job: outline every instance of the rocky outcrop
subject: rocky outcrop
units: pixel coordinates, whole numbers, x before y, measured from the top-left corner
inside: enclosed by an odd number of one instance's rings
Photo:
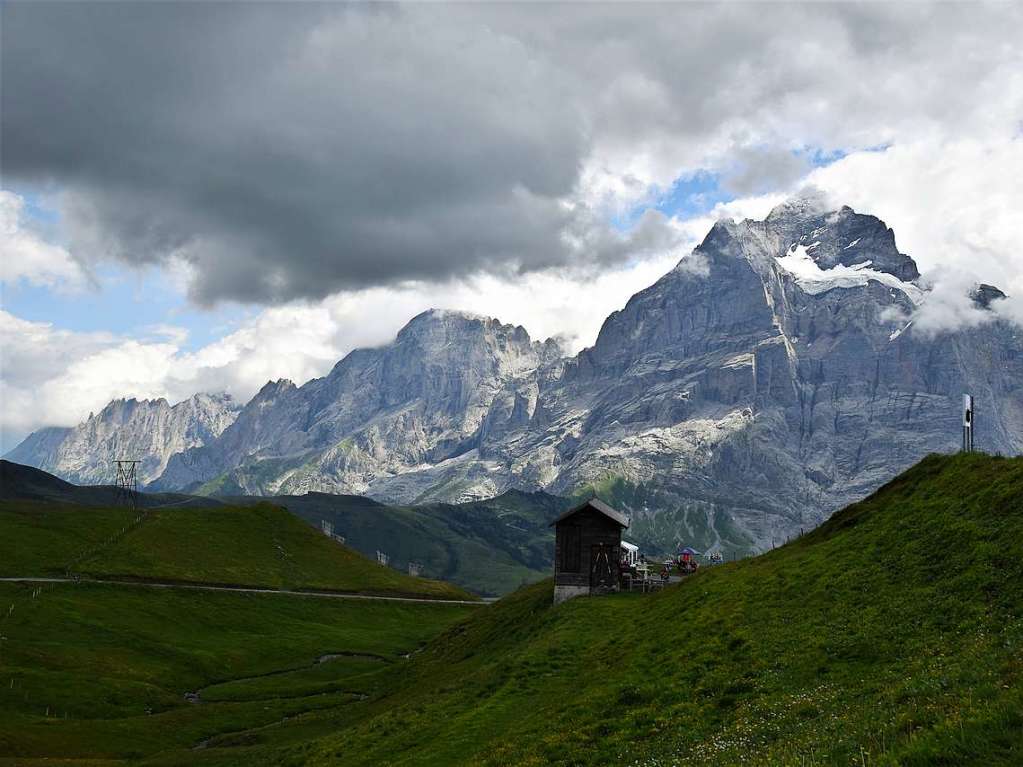
[[[121,399],[111,401],[99,414],[91,414],[85,422],[72,429],[45,429],[33,434],[6,456],[9,460],[43,469],[76,484],[104,484],[114,482],[116,476],[113,461],[119,459],[139,459],[138,479],[141,484],[150,482],[163,474],[170,457],[192,447],[216,439],[234,419],[238,407],[228,395],[198,394],[173,406],[164,399],[147,400]]]
[[[540,370],[560,359],[564,351],[554,342],[536,343],[523,328],[463,313],[431,310],[418,316],[402,329],[393,343],[382,348],[356,350],[341,360],[327,376],[296,387],[288,381],[266,385],[217,441],[174,458],[154,488],[185,487],[263,494],[299,493],[308,491],[366,493],[378,482],[463,458],[475,450],[493,401],[508,387],[527,386]],[[459,499],[456,491],[444,497]]]

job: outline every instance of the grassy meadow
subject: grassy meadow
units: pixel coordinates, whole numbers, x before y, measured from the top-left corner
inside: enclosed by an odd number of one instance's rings
[[[530,765],[667,767],[671,765],[1019,765],[1023,756],[1023,459],[934,455],[810,534],[760,557],[712,567],[662,592],[576,599],[554,608],[550,580],[521,589],[490,607],[351,602],[267,594],[176,592],[102,584],[53,585],[37,596],[30,585],[3,585],[0,608],[11,599],[16,608],[0,620],[0,703],[0,764],[91,763],[169,765],[480,765]]]
[[[339,727],[376,687],[365,679],[404,661],[403,657],[476,608],[462,606],[167,589],[90,583],[37,585],[0,583],[0,764],[53,764],[55,760],[97,759],[118,763],[161,756],[177,764],[191,764],[193,754],[222,739],[242,741],[253,732],[301,727],[309,718],[322,717],[312,730],[320,735]],[[199,693],[196,700],[186,700],[186,693]]]
[[[864,501],[847,508],[813,533],[760,557],[708,569],[663,593],[578,599],[553,608],[550,581],[523,589],[449,630],[409,663],[381,675],[360,719],[341,732],[288,747],[252,746],[246,764],[325,765],[755,765],[1018,765],[1023,758],[1023,460],[974,456],[930,457]],[[238,754],[223,754],[222,764],[241,763]]]
[[[63,576],[68,568],[86,577],[169,581],[295,589],[316,589],[397,596],[472,599],[466,591],[445,582],[411,577],[368,560],[360,554],[333,541],[279,507],[268,504],[239,507],[149,509],[140,523],[135,513],[123,508],[94,508],[63,504],[10,501],[0,504],[0,576]]]

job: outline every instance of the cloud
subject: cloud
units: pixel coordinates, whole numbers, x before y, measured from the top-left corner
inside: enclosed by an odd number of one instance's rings
[[[826,167],[813,171],[804,179],[827,195],[832,206],[847,204],[860,212],[877,215],[894,229],[899,249],[913,257],[922,273],[938,285],[951,279],[950,292],[960,291],[965,283],[983,282],[996,285],[1011,296],[1023,295],[1023,251],[1020,247],[1019,202],[1023,197],[1023,138],[1002,141],[948,140],[925,138],[908,144],[889,147],[883,150],[854,153]]]
[[[22,197],[11,192],[0,190],[0,282],[11,284],[22,282],[69,291],[82,289],[87,282],[86,273],[65,248],[51,244],[27,225],[25,213],[25,202]]]
[[[790,186],[805,175],[810,169],[810,163],[805,155],[777,147],[740,147],[733,152],[730,166],[726,171],[722,180],[722,186],[736,196],[746,196],[765,193]]]
[[[82,262],[187,263],[191,295],[201,304],[226,299],[274,303],[413,281],[440,281],[472,274],[524,274],[543,269],[629,262],[672,233],[654,218],[633,237],[610,229],[606,211],[643,200],[688,171],[718,170],[734,192],[758,194],[800,172],[798,153],[807,147],[842,150],[902,142],[929,132],[985,141],[1017,131],[1021,105],[1020,66],[1023,9],[1016,5],[772,5],[769,10],[734,5],[387,5],[191,3],[102,4],[6,3],[2,43],[2,152],[4,176],[16,182],[55,181],[61,190],[66,249]]]
[[[574,246],[605,254],[593,265],[517,275],[482,273],[446,280],[407,280],[396,284],[335,293],[318,300],[299,299],[263,309],[218,340],[194,350],[186,349],[186,332],[172,324],[147,326],[135,337],[101,333],[77,333],[0,314],[0,382],[3,386],[0,422],[5,444],[44,424],[73,425],[117,396],[166,397],[173,403],[198,391],[228,391],[244,402],[266,381],[286,376],[299,383],[324,374],[352,348],[386,344],[409,319],[427,308],[461,309],[524,325],[534,338],[565,336],[572,352],[592,343],[605,317],[677,264],[700,273],[700,264],[686,256],[719,218],[762,218],[788,194],[784,191],[722,202],[702,216],[677,221],[648,210],[632,233],[585,240],[586,230]],[[1023,171],[1017,143],[985,148],[970,142],[930,143],[852,154],[825,169],[817,169],[792,186],[793,191],[811,182],[826,197],[883,217],[895,230],[900,247],[918,260],[935,289],[913,322],[919,332],[934,333],[1002,318],[1023,323],[1023,263],[1015,242],[1017,185]],[[998,283],[1011,297],[993,305],[994,312],[979,312],[966,297],[975,282]],[[176,261],[169,269],[171,285],[187,284],[194,266]],[[620,262],[627,241],[639,255]]]
[[[985,310],[977,306],[969,295],[977,283],[970,273],[948,268],[939,268],[932,271],[925,283],[929,289],[924,301],[912,315],[913,332],[930,337],[946,332],[975,327],[993,322],[999,317],[994,312]]]
[[[122,4],[8,2],[0,32],[0,160],[5,184],[56,187],[61,215],[53,236],[45,238],[27,222],[22,198],[0,192],[4,280],[74,289],[101,260],[160,267],[170,286],[207,305],[226,299],[269,304],[221,339],[191,351],[180,327],[148,327],[135,337],[69,330],[0,314],[0,427],[8,434],[48,423],[73,424],[115,396],[165,396],[174,402],[198,390],[227,390],[244,400],[268,379],[322,376],[350,348],[387,342],[408,319],[429,306],[469,310],[526,326],[533,336],[567,335],[574,350],[592,342],[604,317],[680,261],[719,217],[761,218],[789,192],[811,183],[835,201],[882,217],[937,288],[922,327],[952,327],[978,319],[958,291],[967,278],[999,285],[1011,298],[994,306],[999,317],[1023,319],[1023,254],[1018,247],[1023,150],[1019,124],[1023,103],[1023,6],[935,4],[739,5],[389,5],[182,3]],[[648,209],[678,178],[706,172],[739,198],[685,221]],[[844,154],[825,168],[807,169],[806,157]],[[625,212],[636,225],[622,233],[608,223]]]

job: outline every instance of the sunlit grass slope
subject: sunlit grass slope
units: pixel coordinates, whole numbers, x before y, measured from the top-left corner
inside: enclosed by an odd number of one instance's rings
[[[36,585],[0,583],[0,765],[131,763],[143,758],[167,758],[176,764],[192,764],[207,749],[223,741],[241,743],[253,733],[279,731],[288,723],[286,734],[335,732],[364,705],[362,697],[376,689],[370,679],[391,666],[475,608],[448,604],[332,599],[264,593],[204,592],[89,583]]]
[[[412,577],[372,561],[319,533],[283,509],[267,504],[246,507],[174,508],[149,510],[140,523],[134,513],[122,508],[100,508],[22,501],[0,503],[0,576],[30,576],[63,575],[68,568],[84,576],[301,589],[322,589],[373,594],[444,598],[471,598],[466,592],[447,583]]]
[[[848,508],[812,534],[759,558],[713,568],[657,595],[578,599],[553,608],[550,581],[524,589],[450,630],[385,679],[356,722],[340,733],[282,750],[256,746],[243,756],[245,764],[444,765],[594,765],[1023,764],[1023,460],[973,456],[930,457],[864,501]],[[243,763],[241,752],[208,755],[216,763]]]

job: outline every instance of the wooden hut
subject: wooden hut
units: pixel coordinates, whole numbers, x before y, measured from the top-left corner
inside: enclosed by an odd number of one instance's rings
[[[577,596],[618,590],[622,530],[629,526],[625,516],[595,497],[567,511],[550,524],[555,530],[555,604]]]

